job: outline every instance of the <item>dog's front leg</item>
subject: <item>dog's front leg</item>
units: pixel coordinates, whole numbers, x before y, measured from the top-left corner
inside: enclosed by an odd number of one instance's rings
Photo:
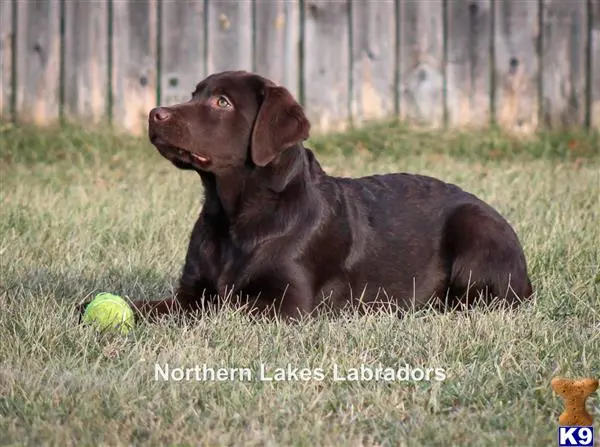
[[[256,298],[249,298],[248,303],[251,313],[258,313],[276,317],[286,320],[292,320],[301,318],[311,313],[313,309],[314,297],[314,292],[307,275],[303,270],[298,268],[291,269],[287,268],[267,280],[262,279],[248,289],[249,292],[247,296]]]
[[[158,322],[161,317],[173,314],[184,316],[198,315],[205,309],[203,296],[198,296],[196,289],[189,290],[181,286],[173,297],[160,300],[137,300],[132,302],[131,305],[136,322],[141,320],[145,320],[154,323]],[[78,305],[76,310],[79,316],[80,323],[87,306],[92,301],[88,301]]]

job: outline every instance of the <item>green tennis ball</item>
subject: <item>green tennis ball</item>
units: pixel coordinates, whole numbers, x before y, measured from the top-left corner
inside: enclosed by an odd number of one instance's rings
[[[108,293],[100,293],[87,305],[83,317],[84,322],[96,325],[101,330],[118,329],[122,334],[126,334],[134,327],[134,315],[132,310],[128,303],[120,296]]]

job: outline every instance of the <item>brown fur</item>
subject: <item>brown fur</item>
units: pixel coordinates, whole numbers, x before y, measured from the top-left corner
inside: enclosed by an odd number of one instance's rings
[[[196,171],[202,180],[205,202],[192,232],[177,295],[165,301],[135,303],[138,314],[156,316],[180,309],[190,313],[210,302],[218,307],[226,291],[235,288],[235,303],[260,311],[270,309],[287,318],[309,313],[319,306],[338,309],[354,304],[366,309],[391,304],[403,309],[422,306],[432,301],[445,308],[498,298],[500,304],[513,306],[532,294],[525,258],[518,237],[504,218],[485,202],[455,186],[430,177],[402,173],[370,176],[356,179],[335,177],[325,174],[312,152],[301,143],[309,137],[310,124],[301,107],[285,88],[259,76],[248,72],[225,72],[212,75],[198,85],[189,103],[153,109],[149,116],[149,137],[158,150],[177,167]]]

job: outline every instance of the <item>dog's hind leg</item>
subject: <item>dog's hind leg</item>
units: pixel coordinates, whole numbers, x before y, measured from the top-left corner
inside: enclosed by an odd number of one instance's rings
[[[518,237],[507,221],[485,204],[469,203],[460,206],[454,210],[447,220],[441,247],[448,261],[449,279],[448,305],[452,307],[469,307],[481,301],[507,307],[514,307],[532,295],[533,291],[528,275],[525,257]]]

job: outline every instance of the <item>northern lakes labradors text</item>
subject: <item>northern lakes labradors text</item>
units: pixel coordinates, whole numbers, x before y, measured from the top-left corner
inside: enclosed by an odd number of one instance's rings
[[[406,363],[391,366],[360,364],[354,367],[350,367],[334,364],[329,368],[318,367],[314,368],[295,366],[291,364],[276,366],[261,363],[254,367],[232,367],[212,366],[205,364],[199,364],[184,367],[176,366],[166,363],[160,364],[156,362],[154,370],[154,380],[159,381],[167,381],[180,382],[184,381],[213,382],[239,381],[246,382],[256,381],[271,382],[300,381],[322,381],[329,380],[337,382],[350,382],[369,381],[396,382],[444,381],[447,376],[445,369],[438,367],[414,367]]]

